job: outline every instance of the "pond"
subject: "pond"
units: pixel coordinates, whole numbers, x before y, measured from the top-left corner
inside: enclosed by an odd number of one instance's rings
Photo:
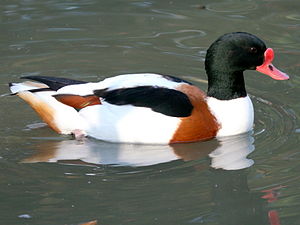
[[[244,1],[236,0],[216,1],[202,0],[173,1],[93,0],[44,1],[30,0],[5,0],[1,2],[0,29],[1,68],[0,73],[0,141],[0,212],[1,224],[21,224],[40,225],[63,224],[72,225],[97,220],[97,224],[152,224],[259,225],[300,225],[299,125],[300,105],[299,99],[300,71],[300,2],[292,0],[254,0]],[[228,138],[197,143],[172,145],[173,146],[116,144],[89,139],[81,143],[67,136],[56,134],[41,121],[28,105],[15,96],[7,96],[9,82],[17,82],[21,76],[32,75],[56,76],[87,81],[99,81],[107,77],[125,73],[151,72],[172,75],[185,79],[206,90],[206,77],[204,67],[204,60],[207,47],[220,35],[235,31],[245,31],[258,36],[274,49],[276,57],[274,64],[291,76],[289,81],[276,81],[255,71],[245,72],[246,87],[255,107],[255,126],[252,132]]]

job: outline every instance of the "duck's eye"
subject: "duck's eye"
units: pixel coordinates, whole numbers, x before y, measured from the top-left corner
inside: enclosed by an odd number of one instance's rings
[[[258,51],[256,47],[250,47],[249,51],[251,52],[249,53],[257,53],[257,51]]]

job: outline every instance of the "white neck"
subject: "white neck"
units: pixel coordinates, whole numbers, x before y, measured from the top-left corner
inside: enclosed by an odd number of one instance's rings
[[[217,134],[217,137],[227,136],[234,135],[247,132],[252,129],[253,125],[254,117],[253,106],[250,98],[248,96],[229,100],[219,100],[213,97],[207,97],[207,102],[209,107],[211,111],[214,115],[221,126],[221,127]]]

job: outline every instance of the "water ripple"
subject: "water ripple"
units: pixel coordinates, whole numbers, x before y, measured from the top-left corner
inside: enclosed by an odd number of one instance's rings
[[[187,17],[185,16],[173,13],[164,11],[162,10],[154,9],[150,11],[160,14],[165,15],[166,15],[174,19],[186,19]]]
[[[51,32],[58,32],[73,31],[81,31],[84,29],[79,28],[63,27],[55,27],[51,28],[47,28],[42,31]]]
[[[212,3],[207,5],[207,10],[215,12],[223,13],[244,12],[248,12],[257,9],[257,4],[253,2],[245,2],[227,1],[229,2],[225,2],[219,3],[221,2],[216,3]]]
[[[260,144],[263,147],[267,147],[272,149],[276,149],[285,144],[289,136],[294,132],[296,124],[296,115],[290,110],[285,106],[275,102],[275,103],[267,99],[260,97],[251,97],[254,98],[254,104],[258,106],[256,106],[256,112],[255,135],[257,139],[261,139]]]
[[[270,14],[261,19],[263,20],[263,21],[277,26],[295,28],[299,28],[300,24],[300,14],[287,12],[283,12],[279,14],[277,13]]]

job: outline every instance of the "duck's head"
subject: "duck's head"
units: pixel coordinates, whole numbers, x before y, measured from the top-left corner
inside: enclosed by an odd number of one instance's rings
[[[244,83],[243,72],[245,70],[256,70],[269,76],[277,80],[284,80],[289,79],[288,75],[278,70],[271,64],[275,54],[271,48],[267,48],[264,42],[257,37],[251,34],[243,32],[232,33],[226,34],[217,39],[208,49],[205,62],[205,67],[208,77],[208,96],[219,98],[217,99],[228,100],[246,96],[246,92]]]

